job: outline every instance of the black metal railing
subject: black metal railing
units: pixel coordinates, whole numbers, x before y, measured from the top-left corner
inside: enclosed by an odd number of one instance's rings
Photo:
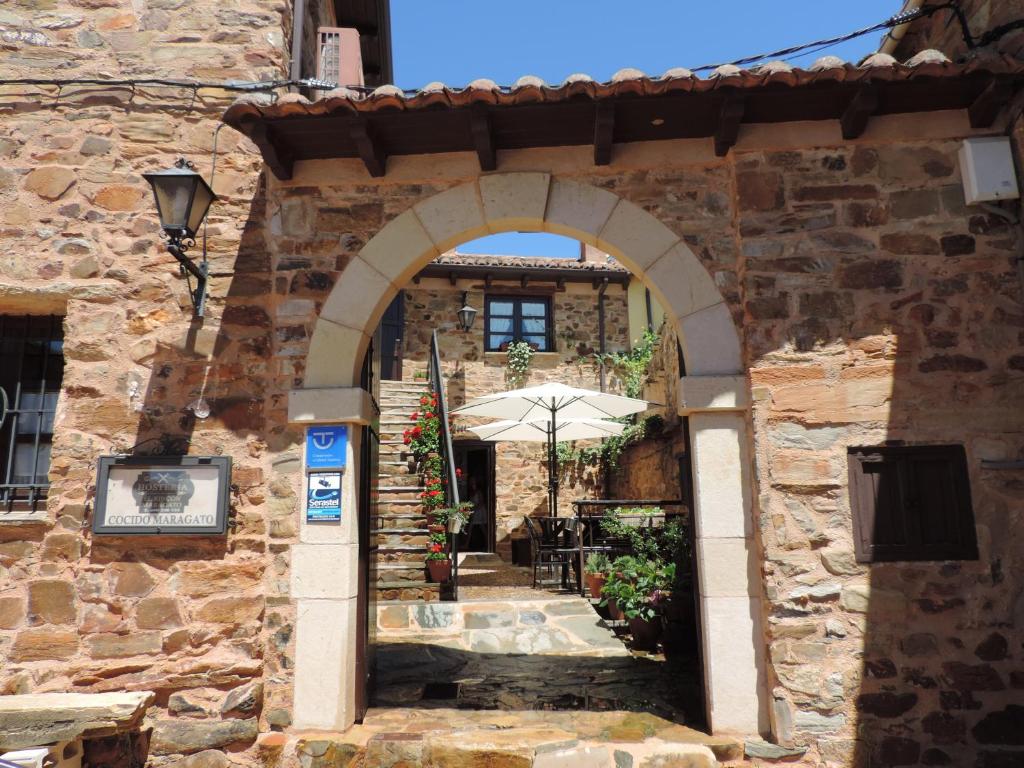
[[[440,428],[440,449],[444,481],[443,486],[446,507],[456,508],[460,502],[451,436],[444,379],[440,359],[437,331],[433,330],[431,339],[428,378],[431,391],[437,395],[437,412]],[[458,535],[448,531],[447,536],[452,565],[451,575],[447,588],[442,584],[442,599],[454,601],[458,599]]]

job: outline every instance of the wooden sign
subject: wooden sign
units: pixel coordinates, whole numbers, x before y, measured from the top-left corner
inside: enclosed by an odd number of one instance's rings
[[[148,534],[171,535],[217,535],[226,533],[230,495],[231,461],[230,457],[162,456],[104,456],[99,459],[93,532],[98,535],[135,535]]]

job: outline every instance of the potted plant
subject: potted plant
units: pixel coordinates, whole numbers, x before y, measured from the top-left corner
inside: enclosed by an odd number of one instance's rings
[[[607,556],[602,553],[593,553],[587,559],[584,570],[586,583],[589,591],[592,598],[600,598],[602,589],[607,579],[611,564]]]
[[[658,559],[640,560],[632,558],[618,558],[612,565],[612,573],[602,592],[613,616],[618,613],[628,621],[634,648],[652,650],[656,648],[662,633],[662,613],[664,604],[671,594],[671,586],[675,578],[675,564],[666,564]],[[611,604],[614,600],[614,611]]]
[[[636,579],[637,561],[633,556],[626,555],[618,557],[610,563],[606,582],[602,587],[600,593],[602,597],[601,606],[606,607],[612,620],[622,621],[625,617],[619,601],[620,597],[625,598],[628,588]]]
[[[436,583],[444,583],[450,579],[452,566],[449,555],[446,550],[447,540],[446,535],[442,533],[431,533],[429,551],[425,557],[430,581]]]
[[[456,534],[460,533],[468,521],[473,511],[473,504],[468,502],[462,502],[457,507],[448,508],[443,511],[447,513],[446,521],[447,533]]]

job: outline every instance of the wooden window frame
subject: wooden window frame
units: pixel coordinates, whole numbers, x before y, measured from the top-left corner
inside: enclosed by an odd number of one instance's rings
[[[852,447],[848,449],[849,492],[856,560],[861,563],[896,562],[966,561],[978,559],[977,541],[965,450],[962,445],[923,445],[911,446]],[[951,505],[946,528],[956,536],[955,542],[926,542],[926,527],[937,523],[928,517],[941,511],[919,506],[922,490],[921,467],[926,463],[945,462],[949,465],[944,479],[947,484],[943,498]],[[880,501],[878,491],[882,472],[868,472],[865,467],[888,465],[889,480],[885,485],[888,501]],[[887,514],[886,525],[892,527],[890,541],[878,541],[878,514]],[[902,541],[898,541],[896,526],[901,527]]]
[[[533,302],[545,304],[545,349],[536,351],[543,352],[554,352],[554,309],[552,296],[539,294],[508,294],[502,293],[492,294],[488,293],[485,297],[484,326],[484,346],[485,352],[504,352],[500,347],[492,347],[490,343],[491,332],[490,328],[492,316],[491,307],[493,302],[513,302],[512,329],[513,342],[522,340],[522,324],[523,318],[521,308],[523,302]]]

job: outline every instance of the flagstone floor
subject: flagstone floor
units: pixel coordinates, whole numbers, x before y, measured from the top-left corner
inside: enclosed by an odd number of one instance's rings
[[[632,652],[622,637],[623,628],[603,618],[591,601],[576,594],[531,589],[532,571],[472,557],[461,567],[460,602],[389,604],[378,608],[374,706],[436,710],[571,711],[647,713],[667,723],[696,722],[699,717],[699,681],[695,658]]]

